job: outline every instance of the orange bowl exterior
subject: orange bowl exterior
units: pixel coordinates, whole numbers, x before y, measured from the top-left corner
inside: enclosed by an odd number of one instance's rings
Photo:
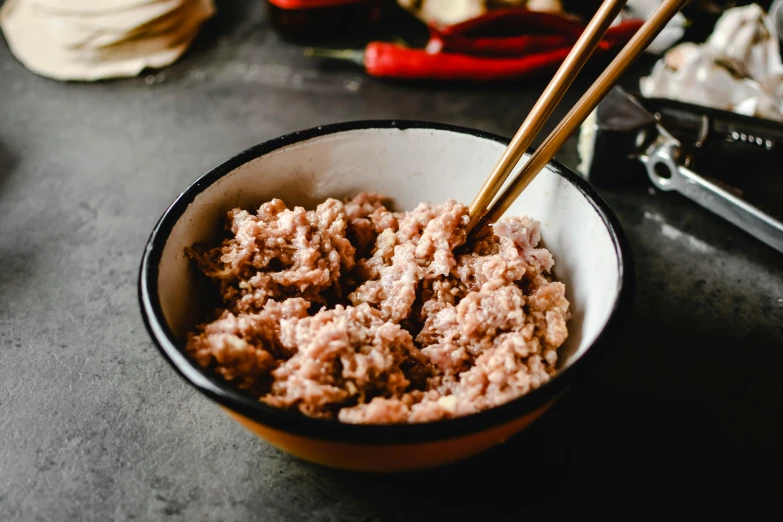
[[[338,442],[297,435],[265,426],[222,406],[229,416],[265,441],[281,450],[308,461],[326,466],[345,470],[383,473],[413,471],[436,467],[461,460],[476,455],[502,443],[525,428],[549,409],[556,399],[554,399],[538,409],[504,424],[459,437],[429,442],[405,444],[367,444]]]

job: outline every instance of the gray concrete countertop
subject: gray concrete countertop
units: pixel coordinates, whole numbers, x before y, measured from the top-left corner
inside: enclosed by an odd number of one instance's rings
[[[679,514],[685,509],[759,508],[780,493],[783,421],[783,257],[676,194],[657,193],[645,186],[600,191],[617,213],[631,241],[639,272],[636,307],[622,338],[596,372],[527,432],[483,456],[445,469],[400,476],[370,476],[321,468],[288,457],[245,431],[178,377],[160,356],[144,330],[137,305],[136,276],[143,247],[157,218],[181,190],[204,171],[251,145],[291,131],[337,121],[382,118],[433,120],[511,136],[545,85],[540,81],[500,88],[401,84],[373,80],[348,67],[329,67],[302,58],[300,48],[281,42],[267,25],[262,2],[221,2],[222,12],[188,54],[171,68],[134,79],[93,84],[68,84],[45,80],[26,71],[0,42],[0,484],[0,520],[215,520],[390,521],[463,519],[521,520],[534,514]],[[558,158],[573,168],[577,160],[573,141]],[[583,80],[568,98],[569,105],[586,85]]]

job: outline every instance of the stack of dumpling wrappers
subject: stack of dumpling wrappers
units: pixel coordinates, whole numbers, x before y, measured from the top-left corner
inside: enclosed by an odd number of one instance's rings
[[[41,75],[59,80],[88,81],[137,75],[146,68],[161,68],[174,62],[185,52],[197,34],[202,23],[215,13],[213,0],[6,0],[0,11],[0,26],[13,53],[28,69]]]

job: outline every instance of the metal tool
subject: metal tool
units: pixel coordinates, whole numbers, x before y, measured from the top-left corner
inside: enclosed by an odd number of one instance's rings
[[[737,226],[779,251],[783,253],[783,224],[759,209],[678,163],[681,147],[679,142],[658,124],[658,138],[639,158],[645,166],[649,178],[655,186],[664,191],[675,190]]]
[[[783,222],[775,212],[783,212],[783,177],[760,172],[759,166],[771,165],[775,172],[783,172],[783,124],[666,100],[638,100],[620,88],[614,88],[583,127],[580,146],[583,157],[582,173],[597,185],[633,182],[641,167],[649,179],[660,190],[678,192],[737,226],[777,250],[783,253]],[[765,176],[769,181],[762,198],[756,198],[765,205],[749,202],[745,196],[750,192],[737,187],[740,180],[760,182]],[[702,172],[721,170],[733,172],[734,184]]]

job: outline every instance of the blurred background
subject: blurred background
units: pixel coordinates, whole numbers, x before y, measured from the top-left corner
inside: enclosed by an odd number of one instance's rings
[[[499,520],[594,514],[633,518],[740,514],[744,518],[776,505],[783,479],[780,441],[783,436],[783,265],[780,252],[686,196],[657,189],[640,162],[637,130],[660,121],[680,140],[682,165],[781,220],[781,104],[780,11],[770,2],[692,1],[620,81],[622,90],[556,155],[559,161],[589,179],[618,216],[636,259],[637,297],[630,321],[600,369],[522,436],[481,457],[443,470],[400,476],[366,476],[319,468],[286,456],[247,433],[175,375],[150,342],[139,315],[136,289],[139,261],[151,230],[170,202],[203,173],[246,148],[290,132],[345,120],[410,119],[459,125],[512,137],[599,2],[588,0],[536,1],[430,0],[5,0],[0,8],[0,350],[0,520],[303,520],[388,521],[477,518]],[[543,140],[658,3],[632,0],[535,142]],[[652,119],[611,120],[629,104],[632,95]]]

